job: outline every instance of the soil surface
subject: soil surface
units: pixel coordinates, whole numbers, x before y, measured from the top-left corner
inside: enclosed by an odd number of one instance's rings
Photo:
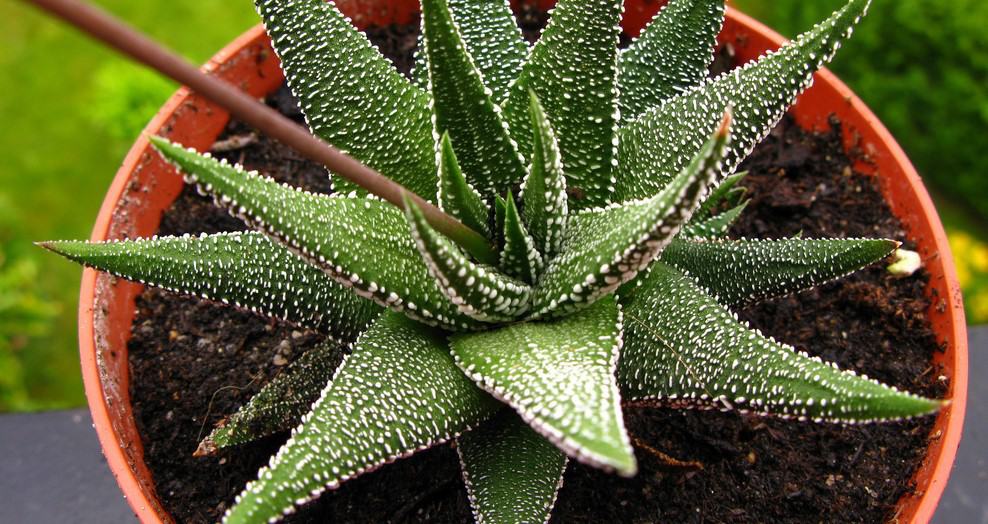
[[[683,460],[700,461],[702,471],[673,470],[641,448],[637,450],[640,473],[626,480],[571,462],[552,522],[880,522],[892,519],[895,501],[912,488],[908,481],[923,455],[933,418],[888,424],[851,426],[806,423],[713,411],[631,408],[625,412],[629,430],[640,442]],[[223,306],[150,288],[140,296],[130,344],[131,394],[137,423],[161,501],[179,522],[214,522],[287,436],[281,435],[208,458],[192,458],[198,442],[223,417],[235,411],[288,362],[323,339],[320,334]],[[923,293],[928,276],[921,272],[904,279],[891,279],[880,265],[810,291],[763,303],[740,312],[741,318],[785,343],[913,392],[940,397],[945,389],[928,362],[939,348],[924,313],[929,304]],[[751,172],[744,181],[752,201],[731,235],[778,239],[800,233],[805,237],[870,236],[908,240],[869,177],[853,172],[841,146],[839,124],[827,134],[807,134],[786,119],[742,166]],[[471,516],[454,449],[441,445],[359,478],[309,504],[288,520],[295,522],[471,522]],[[229,125],[215,154],[312,191],[329,192],[325,171],[234,121]],[[163,218],[159,234],[206,233],[244,229],[244,225],[187,188]],[[368,34],[403,72],[409,69],[418,24],[400,28],[371,29]],[[268,103],[301,123],[301,114],[285,88],[269,98]],[[547,16],[530,10],[520,18],[527,37],[534,41]]]

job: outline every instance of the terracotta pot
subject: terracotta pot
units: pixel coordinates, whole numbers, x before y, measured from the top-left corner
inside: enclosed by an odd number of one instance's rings
[[[856,168],[876,175],[886,199],[918,245],[931,277],[928,293],[934,298],[929,315],[945,350],[934,358],[949,381],[952,403],[938,414],[926,458],[915,476],[916,492],[899,501],[898,521],[925,522],[930,519],[946,483],[961,434],[967,387],[967,340],[961,297],[947,240],[934,207],[913,166],[882,124],[844,84],[826,70],[817,73],[815,85],[798,100],[793,111],[799,123],[806,128],[825,128],[829,114],[835,113],[842,120],[846,146],[866,153]],[[137,296],[143,287],[86,268],[82,279],[79,316],[80,353],[86,394],[105,457],[131,507],[143,522],[171,522],[156,496],[153,481],[143,459],[143,450],[130,406],[127,344]],[[156,233],[162,212],[176,199],[183,185],[181,178],[152,151],[144,135],[132,147],[106,195],[91,236],[92,241],[149,236]],[[203,67],[206,71],[219,76],[259,98],[272,92],[284,81],[277,60],[261,27],[255,27],[230,44]],[[228,120],[227,112],[182,88],[168,102],[144,130],[202,150],[208,149]],[[751,60],[766,50],[776,48],[784,41],[778,34],[737,11],[729,10],[721,41],[733,45],[741,61]],[[418,0],[336,0],[357,26],[409,21],[418,9]],[[629,34],[637,34],[660,5],[653,0],[629,0],[624,22]],[[552,1],[535,0],[548,7]]]

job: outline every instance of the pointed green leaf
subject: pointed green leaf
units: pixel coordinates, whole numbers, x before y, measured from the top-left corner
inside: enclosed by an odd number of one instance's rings
[[[298,99],[312,133],[428,200],[435,202],[437,184],[434,145],[428,95],[408,82],[338,10],[333,3],[320,0],[255,0],[255,4],[279,57],[292,92]],[[341,193],[358,190],[357,186],[339,177],[334,177],[334,188]]]
[[[465,483],[473,512],[475,522],[490,524],[519,524],[548,522],[568,462],[567,457],[548,441],[533,430],[513,412],[504,411],[478,428],[457,437],[457,447]]]
[[[352,341],[380,311],[379,306],[357,295],[282,246],[257,233],[222,233],[213,235],[173,237],[92,243],[77,241],[47,242],[43,246],[73,261],[141,283],[222,302],[326,332],[341,341]]]
[[[724,20],[724,0],[671,0],[655,16],[629,48],[620,54],[618,72],[622,124],[629,122],[664,101],[702,83],[708,77],[708,68],[712,60],[717,37]]]
[[[505,212],[504,247],[501,255],[500,266],[507,274],[530,284],[536,282],[543,268],[543,259],[537,248],[534,240],[527,232],[516,207],[513,196],[509,193]]]
[[[385,464],[445,441],[479,424],[496,412],[501,406],[467,379],[454,364],[443,333],[388,311],[357,341],[353,350],[290,439],[237,498],[236,504],[227,512],[224,522],[231,524],[267,522],[290,512],[327,489],[334,489],[347,480]]]
[[[726,177],[717,185],[706,199],[702,203],[693,216],[692,221],[698,222],[707,219],[714,215],[721,204],[726,203],[732,206],[739,206],[741,199],[747,191],[745,187],[736,185],[747,175],[748,171],[743,171]]]
[[[524,178],[523,161],[508,133],[507,123],[501,118],[501,110],[494,102],[454,22],[446,0],[422,0],[422,13],[425,36],[424,43],[429,65],[429,83],[433,98],[434,120],[437,134],[448,132],[456,149],[458,161],[468,181],[483,195],[503,192]]]
[[[493,100],[497,102],[507,98],[510,83],[518,77],[523,62],[528,54],[528,46],[521,33],[508,1],[504,0],[447,0],[454,22],[458,28],[464,44],[475,65],[480,72],[485,84],[491,91]],[[427,89],[428,83],[427,73],[428,65],[426,53],[420,51],[416,55],[416,63],[413,70],[415,84]],[[419,50],[424,49],[420,32]]]
[[[725,117],[723,125],[687,167],[657,195],[645,201],[614,205],[602,210],[586,211],[571,216],[565,233],[562,252],[549,263],[534,292],[531,317],[559,316],[582,308],[631,280],[652,261],[677,234],[699,204],[708,186],[719,173],[723,156],[730,143],[727,127],[729,119]]]
[[[534,91],[543,105],[558,136],[568,187],[579,190],[586,198],[570,200],[569,206],[575,210],[604,205],[612,201],[615,181],[618,112],[616,79],[619,24],[622,6],[621,0],[560,0],[552,12],[549,23],[531,52],[505,104],[505,113],[510,124],[513,138],[518,141],[520,151],[527,156],[533,151],[531,122],[529,114],[530,90]]]
[[[530,166],[522,187],[522,199],[525,211],[524,215],[525,223],[541,252],[550,258],[559,252],[568,213],[566,182],[557,141],[553,130],[543,109],[534,92],[530,92],[529,114],[532,122],[533,136],[533,149]]]
[[[724,305],[739,305],[783,295],[837,279],[886,257],[900,244],[896,241],[881,239],[820,239],[738,240],[712,240],[687,240],[674,242],[662,253],[662,260],[686,272]]]
[[[439,199],[442,210],[464,223],[467,227],[490,236],[488,221],[489,210],[480,195],[466,180],[459,166],[448,135],[444,132],[440,144],[440,176]]]
[[[619,161],[616,202],[650,197],[660,190],[700,148],[716,124],[715,118],[727,106],[731,107],[734,118],[735,137],[729,154],[724,164],[723,173],[730,173],[772,129],[795,99],[811,83],[813,72],[830,59],[865,11],[870,0],[851,0],[848,4],[826,20],[779,50],[667,101],[621,129],[618,155]]]
[[[450,329],[470,329],[478,327],[477,322],[459,312],[456,306],[447,299],[432,276],[407,232],[407,225],[402,212],[390,204],[375,199],[330,197],[310,193],[275,182],[254,172],[245,172],[241,168],[183,148],[159,137],[151,137],[152,142],[165,159],[173,163],[202,191],[215,197],[216,202],[285,245],[344,285],[350,287],[359,294],[395,311],[400,311],[417,320]]]
[[[451,337],[452,350],[457,365],[480,386],[511,406],[536,430],[573,458],[592,465],[615,470],[625,475],[632,475],[637,467],[624,425],[614,373],[621,344],[621,313],[614,300],[607,298],[575,314],[553,322],[528,322],[512,324],[493,330],[469,334],[458,334]]]
[[[411,235],[431,273],[448,299],[457,306],[462,313],[482,322],[497,322],[515,320],[528,309],[531,295],[531,287],[525,283],[503,274],[496,268],[475,264],[454,244],[431,227],[416,204],[408,199],[406,203],[406,216]]]
[[[741,204],[731,208],[716,215],[695,223],[692,221],[683,228],[679,238],[717,238],[725,236],[731,226],[741,214],[747,206],[747,201]]]
[[[228,418],[198,445],[196,456],[209,455],[220,449],[253,441],[278,432],[285,431],[297,426],[332,378],[344,355],[343,348],[332,343],[323,343],[307,351],[276,376],[235,413]]]
[[[929,413],[939,408],[940,402],[905,393],[808,356],[746,327],[690,279],[662,262],[655,262],[650,268],[647,279],[625,306],[625,341],[618,373],[625,401],[653,401],[680,406],[729,407],[754,412],[820,420],[851,422],[896,419]]]

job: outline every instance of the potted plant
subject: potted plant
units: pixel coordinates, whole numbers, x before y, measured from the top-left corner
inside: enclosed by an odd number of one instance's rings
[[[159,151],[199,185],[312,263],[328,265],[328,271],[380,304],[458,335],[430,332],[394,313],[384,313],[356,343],[348,374],[338,374],[284,452],[230,513],[231,521],[290,511],[295,501],[418,448],[466,431],[459,444],[475,514],[494,520],[502,512],[532,511],[531,517],[545,520],[568,457],[631,475],[635,463],[617,404],[618,379],[625,399],[718,403],[791,416],[847,421],[908,416],[936,409],[938,404],[842,373],[743,330],[703,288],[727,303],[816,284],[885,256],[894,245],[881,241],[818,242],[795,239],[766,243],[813,266],[817,272],[787,273],[754,255],[753,265],[768,264],[742,278],[722,279],[739,245],[715,240],[737,208],[718,214],[701,205],[708,185],[720,180],[780,117],[789,100],[865,9],[867,2],[855,0],[772,62],[777,69],[749,67],[751,77],[727,75],[678,99],[652,83],[648,34],[624,58],[622,111],[592,119],[589,129],[608,131],[620,117],[630,131],[622,137],[618,181],[600,177],[601,163],[581,161],[579,151],[601,147],[597,140],[573,141],[588,113],[568,113],[571,97],[569,73],[596,73],[594,67],[538,77],[518,60],[523,81],[499,85],[507,97],[504,127],[477,70],[499,61],[470,61],[468,37],[461,36],[444,2],[427,1],[425,20],[429,86],[436,100],[436,153],[444,207],[461,221],[487,233],[506,254],[490,261],[506,274],[479,267],[484,250],[461,251],[429,226],[415,204],[407,203],[404,215],[378,201],[302,197],[172,144],[208,148],[226,121],[223,112],[181,91],[149,126]],[[378,310],[341,294],[321,272],[304,273],[293,254],[255,234],[108,244],[51,243],[47,246],[69,257],[113,272],[274,312],[305,323],[331,322],[345,340],[363,329]],[[878,123],[830,76],[818,74],[826,83],[806,93],[794,108],[803,125],[816,125],[835,112],[882,177],[885,194],[926,258],[934,292],[946,302],[932,306],[931,318],[948,346],[942,368],[949,381],[951,404],[941,408],[927,463],[918,475],[926,496],[902,501],[903,515],[921,520],[929,516],[942,489],[959,435],[965,378],[963,318],[943,233],[914,171]],[[87,271],[82,290],[80,334],[87,391],[105,453],[135,511],[149,522],[168,518],[156,499],[129,407],[126,344],[138,286]],[[374,457],[363,462],[349,455],[292,479],[291,472],[319,458],[306,452],[324,433],[345,425],[321,423],[357,406],[379,416],[387,415],[346,385],[384,381],[372,363],[403,364],[374,348],[393,349],[410,341],[442,345],[448,338],[461,375],[426,376],[442,387],[435,396],[452,404],[408,405],[411,422],[395,433],[367,423],[347,445],[368,445],[356,455]],[[149,236],[182,186],[144,138],[134,147],[108,196],[94,234],[94,241]],[[297,217],[324,217],[339,212],[339,231],[361,225],[361,216],[379,225],[404,216],[413,255],[403,271],[376,271],[370,281],[345,258],[368,246],[339,245],[327,252],[319,239],[324,230]],[[270,93],[280,82],[278,66],[257,29],[219,56],[210,68],[256,95]],[[312,14],[304,8],[260,2],[290,76],[300,86],[303,106],[318,100],[306,55],[287,27]],[[699,345],[715,351],[716,339],[756,340],[723,363],[674,375],[642,339],[662,340],[675,353]],[[778,45],[781,39],[733,11],[720,39],[733,42],[742,59]],[[233,263],[240,276],[282,265],[296,301],[273,305],[267,280],[241,281],[239,292],[209,271]],[[558,347],[591,350],[579,373],[548,374],[549,384],[527,382],[541,371],[514,372],[536,358],[551,370]],[[533,63],[594,38],[565,19],[579,9],[569,4]],[[201,451],[240,441],[263,425],[248,409],[205,440]],[[514,453],[544,476],[515,479],[525,497],[514,497],[495,474]],[[484,353],[486,347],[507,347],[521,340],[534,352],[505,367]],[[455,414],[442,431],[415,436],[421,428],[416,409]],[[426,194],[434,187],[406,173],[407,155],[392,170],[407,188]],[[762,107],[750,93],[718,89],[733,81],[750,85],[777,99]],[[694,135],[679,135],[690,155],[669,155],[660,139],[688,129]],[[327,294],[348,305],[349,318],[334,316],[317,307]],[[596,390],[594,406],[554,407],[573,402],[582,386]],[[713,40],[718,25],[682,17],[682,23]],[[520,175],[505,182],[484,166],[516,164]],[[491,419],[497,405],[480,388],[507,403],[535,429],[520,422],[510,409]],[[528,163],[510,154],[516,143],[540,161]],[[710,198],[729,203],[731,177]],[[586,6],[616,21],[615,5]],[[168,266],[195,251],[199,266]],[[382,146],[370,159],[386,166],[391,150]],[[662,97],[679,100],[639,118]],[[468,104],[457,97],[473,89],[483,104]],[[298,421],[298,413],[275,416],[278,427]],[[604,208],[614,193],[634,203]],[[325,117],[307,107],[317,134]],[[567,415],[586,411],[601,419],[575,421]],[[267,399],[287,401],[273,381]],[[437,359],[416,369],[441,370],[445,363]],[[712,373],[728,380],[699,379],[691,373]],[[604,260],[615,246],[621,247],[612,265]],[[519,203],[509,195],[524,179]],[[624,360],[613,376],[622,339]],[[695,308],[682,324],[677,310]],[[221,253],[257,256],[220,260]],[[623,305],[623,311],[607,295],[616,291]],[[384,250],[374,259],[405,256]],[[653,177],[665,169],[668,186]],[[472,158],[477,150],[501,157]],[[614,52],[591,46],[578,52]],[[348,230],[374,237],[377,230]],[[498,71],[483,71],[490,84]],[[410,283],[420,273],[433,279]],[[489,282],[479,293],[474,281]],[[408,396],[390,392],[392,402]],[[273,412],[254,403],[254,412]],[[594,241],[606,230],[607,243]],[[314,2],[312,11],[330,8]],[[612,35],[609,23],[599,35]]]

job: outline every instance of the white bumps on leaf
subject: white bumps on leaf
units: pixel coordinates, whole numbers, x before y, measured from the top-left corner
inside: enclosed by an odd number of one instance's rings
[[[631,475],[636,471],[636,464],[623,421],[619,396],[614,376],[622,340],[621,313],[614,299],[609,297],[580,312],[553,322],[529,322],[512,324],[495,330],[470,334],[456,334],[450,340],[456,364],[480,386],[511,406],[538,432],[553,442],[568,455],[585,463]]]
[[[226,524],[244,524],[274,520],[327,489],[334,489],[345,481],[402,457],[445,441],[481,423],[495,413],[500,405],[471,383],[455,366],[443,333],[414,322],[392,312],[386,312],[360,337],[349,355],[289,440],[260,472],[257,480],[250,483],[224,518]]]
[[[322,0],[256,0],[255,4],[278,55],[288,83],[314,135],[339,148],[426,199],[434,202],[436,197],[436,176],[429,97],[409,83],[350,22],[333,4]],[[341,194],[364,191],[345,179],[333,177],[334,189]]]
[[[351,342],[380,311],[379,306],[357,295],[285,248],[259,233],[221,233],[212,235],[172,237],[91,243],[75,241],[45,243],[45,247],[82,264],[137,282],[229,304],[269,316],[283,319],[326,332],[339,341]]]
[[[701,83],[706,79],[716,43],[716,39],[724,20],[724,0],[670,0],[655,16],[633,43],[620,54],[618,71],[620,108],[622,123],[631,122],[645,111],[678,94]]]
[[[504,411],[481,426],[457,438],[457,449],[469,498],[476,522],[496,524],[548,522],[568,461],[566,455],[532,429],[516,413]]]
[[[617,99],[617,47],[620,30],[619,25],[623,0],[558,1],[547,26],[532,50],[504,105],[506,117],[510,124],[512,134],[524,156],[532,153],[532,132],[529,114],[530,90],[537,94],[557,134],[569,188],[575,188],[586,198],[570,200],[570,208],[583,209],[605,205],[612,201],[615,179],[618,116]]]
[[[568,197],[566,191],[566,181],[557,139],[550,123],[534,92],[530,92],[529,112],[533,133],[533,149],[527,175],[523,183],[521,196],[524,204],[524,222],[536,243],[540,252],[549,260],[560,251],[568,214]]]
[[[797,95],[810,85],[814,71],[828,61],[867,8],[870,0],[851,0],[847,5],[819,24],[779,50],[690,89],[675,97],[664,101],[621,129],[618,154],[619,163],[616,189],[618,201],[646,198],[656,193],[682,168],[693,154],[698,151],[715,126],[715,118],[729,105],[734,117],[734,140],[723,167],[724,176],[732,171],[769,132],[782,117]]]
[[[859,422],[900,419],[932,412],[941,407],[939,402],[905,393],[808,356],[749,329],[684,274],[658,260],[652,265],[646,278],[625,305],[625,343],[618,373],[624,401],[649,401],[681,407],[717,407],[822,421]]]
[[[782,295],[824,283],[843,276],[884,258],[898,245],[897,241],[880,239],[790,239],[768,240],[676,240],[662,254],[661,260],[686,272],[713,296],[727,306],[741,305]]]
[[[526,283],[501,273],[498,269],[474,263],[453,243],[430,226],[421,211],[412,200],[406,199],[406,216],[411,235],[430,272],[449,301],[456,305],[463,314],[482,322],[499,322],[515,320],[528,309],[531,296],[531,287]]]
[[[549,263],[535,290],[531,316],[535,318],[560,316],[583,308],[632,279],[649,264],[676,235],[695,210],[721,169],[721,161],[730,141],[728,129],[730,118],[725,114],[721,126],[687,167],[657,195],[645,201],[616,204],[604,209],[580,212],[569,217],[561,253]]]
[[[212,454],[220,449],[245,443],[297,426],[332,377],[344,354],[343,347],[328,343],[323,343],[307,351],[271,380],[240,409],[227,418],[200,443],[195,455],[199,456]]]
[[[499,193],[508,189],[524,177],[523,160],[509,135],[507,122],[503,120],[500,108],[493,99],[469,53],[451,14],[446,0],[422,0],[422,13],[424,36],[424,52],[428,56],[429,86],[432,96],[433,120],[437,142],[442,134],[449,133],[458,161],[467,181],[482,194]]]
[[[528,45],[524,39],[507,0],[448,0],[454,23],[458,28],[465,47],[491,93],[492,100],[499,103],[507,97],[509,86],[517,77],[528,54]],[[424,35],[420,33],[412,74],[414,83],[424,89],[428,89],[428,57],[424,50]]]
[[[506,203],[504,222],[504,245],[500,260],[500,266],[507,274],[530,284],[536,283],[544,267],[543,258],[536,246],[536,242],[529,234],[522,221],[512,195],[509,193]]]
[[[310,263],[318,267],[343,285],[389,309],[402,312],[418,321],[451,329],[475,329],[479,323],[462,313],[446,297],[424,263],[407,231],[407,226],[403,213],[388,203],[378,200],[317,195],[277,183],[270,179],[183,148],[158,137],[152,137],[152,142],[161,154],[185,173],[189,181],[213,196],[218,204],[283,244]]]

